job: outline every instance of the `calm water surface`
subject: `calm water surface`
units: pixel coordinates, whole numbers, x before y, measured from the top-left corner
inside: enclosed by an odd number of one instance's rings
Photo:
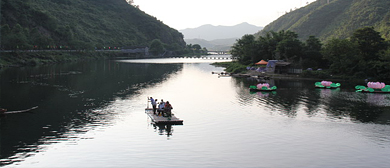
[[[1,118],[1,155],[0,162],[2,167],[388,167],[390,163],[390,96],[386,94],[373,94],[355,93],[353,88],[356,83],[343,82],[340,90],[320,90],[314,88],[314,80],[291,80],[273,79],[268,82],[279,87],[276,92],[266,93],[249,93],[248,86],[258,83],[255,79],[220,77],[210,72],[221,72],[223,68],[213,66],[207,61],[184,59],[157,59],[155,60],[143,60],[103,61],[47,66],[3,69],[0,73],[0,106],[12,110],[17,110],[40,106],[34,112],[9,115]],[[148,96],[171,102],[176,116],[184,120],[184,125],[153,125],[144,112]]]

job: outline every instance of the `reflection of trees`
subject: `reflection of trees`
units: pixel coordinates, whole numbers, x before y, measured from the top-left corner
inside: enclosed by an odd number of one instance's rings
[[[247,102],[245,104],[259,103],[263,107],[267,108],[273,111],[278,111],[283,115],[294,117],[297,115],[297,110],[304,109],[308,116],[314,116],[319,113],[327,112],[327,116],[333,119],[338,119],[349,118],[356,121],[365,122],[363,123],[370,122],[384,124],[389,124],[390,119],[390,115],[386,115],[390,110],[390,94],[376,94],[366,93],[368,94],[344,91],[340,89],[315,89],[313,81],[303,81],[279,79],[274,79],[274,83],[278,88],[276,94],[272,94],[257,96],[249,93],[249,86],[257,84],[258,81],[244,78],[233,78],[239,97],[239,102]],[[303,106],[306,108],[301,108]]]
[[[72,63],[60,65],[61,64],[39,67],[25,67],[18,69],[7,69],[3,70],[0,76],[0,104],[3,108],[12,109],[24,109],[39,105],[39,107],[31,114],[23,114],[9,115],[5,118],[0,118],[1,154],[0,158],[3,159],[18,153],[27,152],[24,150],[38,150],[37,147],[46,139],[64,139],[68,138],[67,132],[87,132],[85,125],[97,125],[108,124],[113,116],[113,111],[98,111],[103,107],[109,105],[111,101],[117,98],[124,99],[132,95],[136,94],[139,89],[145,88],[163,81],[171,74],[181,69],[182,64],[156,64],[152,66],[148,66],[148,64],[133,64],[119,63],[112,61],[99,61],[91,63]]]
[[[381,99],[389,95],[382,95],[367,93],[368,94],[360,93],[351,93],[349,94],[344,94],[341,96],[336,96],[332,98],[327,106],[327,112],[332,115],[336,117],[343,117],[348,116],[354,120],[359,121],[365,123],[389,124],[390,116],[385,114],[390,111],[390,106],[381,104],[372,104],[372,100],[368,99],[373,95],[381,97]]]

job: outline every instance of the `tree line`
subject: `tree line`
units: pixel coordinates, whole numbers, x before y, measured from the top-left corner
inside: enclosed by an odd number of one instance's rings
[[[309,71],[303,73],[310,75],[315,75],[319,73],[326,76],[332,75],[339,76],[360,78],[389,79],[390,79],[390,43],[382,38],[379,32],[375,31],[373,27],[366,27],[355,30],[351,37],[344,39],[340,39],[334,38],[323,44],[319,39],[314,36],[310,36],[303,42],[298,39],[298,34],[291,31],[281,31],[277,32],[271,31],[267,32],[265,36],[261,36],[257,38],[253,35],[245,35],[234,44],[231,51],[232,55],[238,58],[238,62],[243,65],[252,65],[261,60],[283,60],[292,63],[293,68],[301,68],[307,70],[325,69],[321,72]]]

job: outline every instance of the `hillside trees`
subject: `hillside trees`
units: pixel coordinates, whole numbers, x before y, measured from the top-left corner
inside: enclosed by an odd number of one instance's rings
[[[231,52],[233,56],[237,57],[239,62],[242,64],[246,65],[251,63],[255,63],[257,59],[257,53],[258,47],[257,49],[256,43],[257,43],[254,36],[252,35],[247,35],[249,34],[245,35],[240,39],[238,39],[234,45],[233,44]]]
[[[186,46],[186,50],[182,53],[185,54],[190,54],[194,55],[194,54],[198,55],[203,54],[207,54],[207,50],[206,48],[202,48],[201,45],[197,44],[187,44]]]
[[[164,51],[164,47],[162,42],[158,39],[155,39],[151,42],[150,47],[150,51],[154,56],[158,56],[162,54]]]
[[[389,79],[390,72],[388,67],[390,66],[390,62],[389,58],[388,51],[389,44],[385,42],[383,38],[381,38],[380,33],[375,31],[372,27],[367,27],[359,29],[355,30],[355,31],[350,39],[333,39],[328,42],[323,50],[324,57],[329,60],[330,64],[329,69],[331,73],[358,77],[361,78],[365,78],[369,77],[381,79]]]
[[[171,28],[160,21],[128,3],[133,1],[119,0],[112,0],[108,1],[102,0],[41,0],[37,1],[29,0],[2,0],[1,3],[1,48],[6,50],[25,49],[51,49],[53,48],[60,49],[65,47],[69,49],[104,49],[129,46],[145,46],[151,43],[155,39],[159,39],[167,50],[174,51],[170,53],[178,53],[185,50],[185,43],[182,34],[176,30]]]
[[[263,30],[255,34],[255,37],[264,36],[267,32],[272,31],[290,30],[298,33],[302,41],[313,35],[320,39],[322,42],[326,42],[334,38],[339,38],[344,39],[350,37],[355,30],[360,28],[373,26],[376,31],[380,32],[383,38],[390,40],[389,26],[390,10],[390,1],[386,0],[333,0],[328,4],[326,0],[316,0],[306,6],[285,14],[266,26]]]
[[[323,46],[320,40],[314,36],[309,36],[309,37],[304,44],[303,48],[302,65],[304,67],[309,67],[318,68],[322,67],[323,68],[327,66],[328,64],[327,60],[323,59],[323,56],[321,52],[322,46]]]
[[[298,40],[298,35],[291,31],[284,31],[274,32],[272,31],[267,33],[264,37],[260,37],[257,39],[252,35],[245,35],[240,39],[238,39],[232,48],[232,55],[238,58],[238,61],[243,64],[249,64],[258,62],[262,59],[267,60],[282,60],[294,62],[299,62],[299,61],[303,54],[303,43]]]

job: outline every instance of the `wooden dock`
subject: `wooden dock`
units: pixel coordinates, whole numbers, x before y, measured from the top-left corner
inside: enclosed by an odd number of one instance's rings
[[[153,113],[153,109],[151,108],[147,108],[146,107],[145,112],[151,119],[153,123],[158,124],[164,124],[179,125],[183,125],[183,120],[181,120],[172,114],[172,117],[168,117],[158,116],[154,114]]]

